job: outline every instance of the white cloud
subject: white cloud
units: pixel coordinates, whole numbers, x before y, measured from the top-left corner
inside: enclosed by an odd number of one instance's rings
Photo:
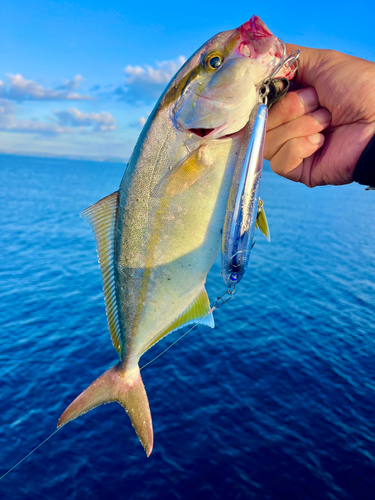
[[[51,134],[72,133],[71,129],[64,127],[57,123],[41,122],[34,120],[20,120],[15,116],[16,108],[13,103],[6,99],[0,98],[0,130],[11,132],[23,132],[34,133]]]
[[[53,135],[60,134],[71,134],[78,130],[81,132],[105,132],[114,130],[116,126],[115,118],[110,114],[106,112],[96,113],[84,113],[75,108],[71,108],[66,111],[55,111],[53,118],[46,122],[35,120],[21,120],[16,117],[16,107],[12,102],[7,99],[0,98],[0,130],[11,132],[24,132]]]
[[[32,80],[27,80],[20,74],[8,74],[8,80],[7,85],[0,86],[0,92],[2,88],[2,94],[9,99],[22,101],[23,100],[57,101],[90,100],[92,96],[79,94],[70,91],[79,86],[83,78],[78,74],[72,81],[67,81],[63,86],[56,89],[48,89]]]
[[[65,111],[55,111],[55,114],[60,124],[65,125],[76,127],[82,127],[93,126],[95,131],[108,131],[116,129],[116,123],[115,119],[111,114],[107,112],[93,113],[86,113],[82,112],[75,108],[71,108]]]
[[[15,105],[6,99],[0,98],[0,118],[6,116],[6,115],[10,115],[15,113]]]
[[[177,59],[168,61],[156,62],[156,70],[147,64],[143,67],[139,66],[133,66],[129,65],[125,67],[124,72],[126,76],[125,83],[127,85],[136,84],[140,82],[144,82],[156,84],[167,84],[186,60],[185,56],[179,56]]]
[[[135,129],[141,130],[144,126],[147,121],[148,117],[148,114],[147,116],[143,116],[134,121],[129,123],[128,126]]]
[[[56,135],[54,134],[72,133],[71,129],[61,126],[55,123],[41,122],[29,120],[19,120],[14,118],[12,122],[7,124],[6,128],[3,130],[11,131],[33,133],[45,134],[49,134]]]
[[[125,86],[118,88],[115,92],[121,99],[130,102],[147,102],[152,101],[158,98],[168,83],[186,60],[185,56],[180,56],[176,59],[167,61],[156,62],[154,68],[148,65],[140,66],[135,66],[129,65],[124,68],[125,77]]]
[[[58,87],[58,89],[74,90],[78,88],[81,84],[83,80],[83,78],[81,75],[77,75],[72,79],[74,80],[68,80],[63,84]]]

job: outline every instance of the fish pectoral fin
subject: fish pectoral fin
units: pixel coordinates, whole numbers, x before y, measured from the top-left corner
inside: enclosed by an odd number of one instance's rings
[[[257,219],[256,220],[255,227],[260,230],[260,232],[264,235],[268,242],[272,241],[271,240],[270,236],[270,232],[265,212],[263,202],[262,200],[259,200],[258,211]]]
[[[146,452],[149,457],[153,447],[153,432],[151,415],[147,396],[140,373],[138,366],[130,372],[125,371],[121,365],[117,364],[105,372],[97,379],[68,406],[61,416],[58,422],[58,427],[60,427],[100,405],[106,403],[117,401],[125,409],[131,420],[133,426]]]
[[[108,325],[113,344],[119,354],[121,347],[121,339],[115,290],[114,275],[114,244],[118,205],[118,192],[116,191],[88,208],[81,213],[81,217],[87,221],[95,235],[100,268],[101,268]]]
[[[188,156],[178,168],[170,174],[167,183],[165,194],[166,196],[171,197],[183,192],[196,183],[211,166],[204,159],[202,146]]]
[[[208,326],[212,328],[215,328],[214,318],[212,313],[208,296],[204,287],[193,303],[188,306],[183,313],[179,316],[164,330],[159,334],[145,350],[149,349],[151,347],[165,336],[189,324],[196,323]]]

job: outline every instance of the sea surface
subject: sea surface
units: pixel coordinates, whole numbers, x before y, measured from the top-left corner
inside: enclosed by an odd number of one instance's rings
[[[65,426],[0,482],[0,498],[13,500],[38,499],[137,499],[375,500],[375,191],[366,191],[358,185],[309,189],[274,175],[266,164],[261,188],[272,238],[271,244],[258,234],[248,270],[232,301],[215,312],[216,329],[199,326],[142,372],[151,407],[155,437],[154,452],[147,458],[123,409],[117,404],[103,405]],[[93,235],[79,212],[118,188],[125,165],[2,155],[0,159],[1,212],[0,221],[0,476],[54,432],[58,418],[69,403],[97,377],[118,360],[107,330],[101,280]],[[225,291],[218,260],[208,276],[207,289],[212,302]],[[186,329],[170,334],[141,358],[144,365],[179,337]]]

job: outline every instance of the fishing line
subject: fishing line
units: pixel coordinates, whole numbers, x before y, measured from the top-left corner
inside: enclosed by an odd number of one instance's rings
[[[234,287],[233,291],[228,290],[218,298],[214,304],[205,316],[204,316],[195,324],[188,330],[165,349],[151,360],[144,365],[139,369],[140,371],[148,366],[159,358],[163,355],[200,324],[201,324],[204,319],[216,309],[227,303],[232,297],[236,288]],[[38,445],[4,474],[0,477],[0,481],[16,468],[43,445],[54,436],[57,432],[61,430],[66,424],[59,427],[46,438]],[[128,379],[125,379],[114,386],[114,388]],[[100,398],[104,395],[110,392],[110,389],[107,393],[103,393]],[[228,293],[229,297],[224,298]],[[130,376],[127,378],[131,378]]]
[[[48,437],[32,450],[23,458],[10,469],[4,474],[0,477],[0,481],[17,467],[24,461],[39,448],[56,434],[60,429],[61,428],[57,428],[54,432],[49,435]]]

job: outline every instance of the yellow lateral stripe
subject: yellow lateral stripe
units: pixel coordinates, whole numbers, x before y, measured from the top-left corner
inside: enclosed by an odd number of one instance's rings
[[[142,312],[146,298],[149,282],[150,281],[156,247],[160,240],[164,217],[168,211],[170,203],[170,197],[164,196],[160,202],[159,209],[156,213],[151,235],[147,246],[145,268],[141,281],[135,317],[133,325],[132,337],[134,338],[137,333],[141,317]]]
[[[173,85],[171,85],[166,93],[162,98],[160,105],[159,111],[172,103],[177,101],[181,96],[188,84],[198,77],[203,68],[200,64],[191,70],[178,82],[175,81]]]
[[[114,278],[114,236],[117,218],[118,202],[118,192],[116,191],[85,210],[81,213],[81,217],[87,221],[94,233],[97,245],[97,250],[100,267],[102,274],[103,286],[106,308],[108,326],[113,344],[119,355],[121,348],[121,335],[119,323]]]

